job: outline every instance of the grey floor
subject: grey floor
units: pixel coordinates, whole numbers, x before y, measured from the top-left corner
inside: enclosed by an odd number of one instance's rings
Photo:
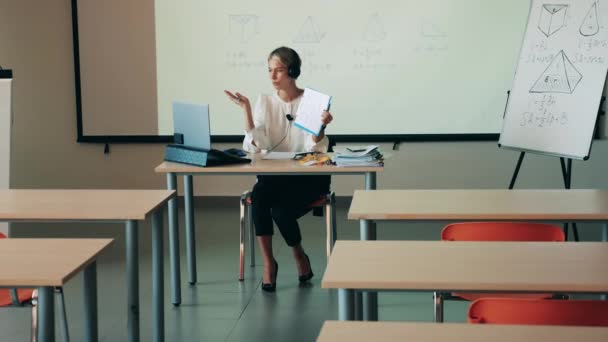
[[[337,292],[321,289],[320,284],[325,264],[325,227],[323,218],[306,215],[301,221],[305,247],[311,259],[315,276],[309,286],[301,287],[298,282],[296,269],[289,249],[277,234],[274,240],[276,258],[280,266],[276,293],[268,294],[261,291],[261,261],[258,255],[256,268],[246,267],[246,281],[237,282],[238,260],[238,198],[196,199],[198,283],[194,286],[188,286],[185,255],[182,251],[182,305],[175,309],[170,303],[168,264],[168,247],[165,242],[165,294],[166,302],[165,325],[167,341],[315,341],[324,320],[337,319]],[[116,241],[110,250],[101,257],[98,267],[99,317],[100,341],[126,341],[126,301],[124,251],[124,234],[122,225],[59,224],[18,224],[12,226],[13,237],[115,237]],[[432,293],[380,293],[379,298],[379,319],[384,320],[409,321],[432,321]],[[151,341],[151,313],[150,309],[151,287],[150,240],[149,222],[140,226],[140,310],[141,341]],[[442,223],[410,225],[391,223],[378,225],[378,239],[434,240],[438,238]],[[2,309],[0,313],[0,341],[27,341],[29,337],[30,316],[29,309]],[[65,288],[68,318],[72,341],[82,341],[82,276],[76,276]],[[341,199],[338,204],[338,225],[339,239],[358,239],[359,223],[346,220],[348,200]],[[457,322],[465,320],[467,303],[451,301],[446,304],[445,321]],[[582,240],[599,240],[599,229],[595,226],[580,226]],[[180,208],[180,225],[183,217]],[[184,248],[183,235],[180,241]]]

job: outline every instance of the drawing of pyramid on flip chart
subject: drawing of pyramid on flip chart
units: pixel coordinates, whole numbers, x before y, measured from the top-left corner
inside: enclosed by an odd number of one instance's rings
[[[587,14],[579,30],[580,34],[584,36],[593,36],[599,32],[599,23],[597,9],[597,2],[594,2]]]
[[[538,28],[548,37],[552,35],[563,27],[564,27],[566,20],[566,14],[568,5],[558,4],[544,4],[541,9],[541,12],[538,23]]]
[[[294,41],[296,43],[318,43],[324,38],[325,34],[320,32],[315,25],[311,16],[308,16],[302,25]]]
[[[385,39],[387,35],[384,29],[384,26],[378,14],[376,13],[371,15],[367,25],[367,29],[365,33],[365,40],[374,42],[381,41]]]
[[[532,93],[565,93],[572,94],[583,77],[581,73],[577,70],[566,55],[562,50],[557,55],[536,81],[529,92]]]
[[[255,15],[229,15],[229,31],[232,37],[236,40],[242,43],[246,43],[256,36],[259,32],[258,27],[258,17]]]

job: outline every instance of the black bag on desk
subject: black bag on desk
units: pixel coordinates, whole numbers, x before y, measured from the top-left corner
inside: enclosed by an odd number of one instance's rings
[[[240,157],[215,149],[205,149],[192,147],[179,144],[170,144],[166,146],[165,156],[165,160],[175,162],[195,165],[200,166],[212,166],[243,163],[248,163],[252,160]]]

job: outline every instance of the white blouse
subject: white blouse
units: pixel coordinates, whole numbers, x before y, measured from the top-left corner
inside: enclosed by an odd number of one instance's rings
[[[259,152],[263,149],[270,151],[289,152],[302,152],[307,151],[327,152],[329,141],[326,135],[317,143],[314,142],[312,134],[294,126],[293,124],[297,110],[302,97],[300,96],[290,102],[283,101],[276,92],[272,95],[261,94],[258,98],[253,113],[254,129],[245,132],[245,138],[243,144],[243,149],[248,152]],[[294,119],[290,122],[285,115],[290,114]]]

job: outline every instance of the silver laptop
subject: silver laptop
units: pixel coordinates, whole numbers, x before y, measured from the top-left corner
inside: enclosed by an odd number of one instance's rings
[[[205,149],[211,149],[210,123],[209,114],[209,106],[206,104],[195,104],[179,102],[173,102],[173,114],[174,132],[183,135],[183,144],[186,146]]]

